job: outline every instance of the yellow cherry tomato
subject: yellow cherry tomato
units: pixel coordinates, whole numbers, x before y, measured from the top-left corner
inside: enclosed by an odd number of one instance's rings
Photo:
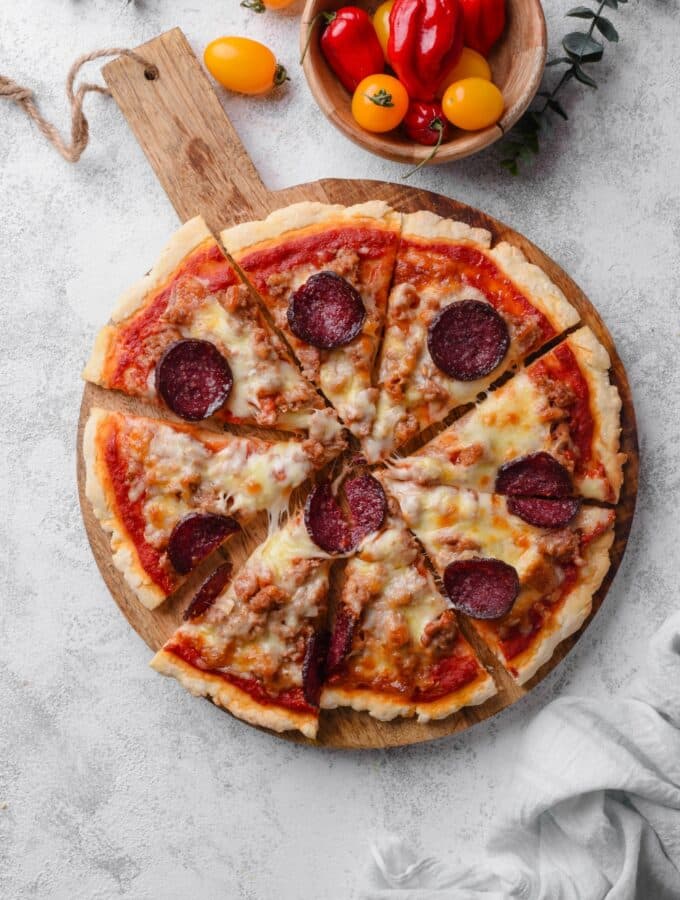
[[[274,54],[264,45],[247,37],[219,37],[207,45],[204,52],[204,62],[211,75],[224,87],[230,90],[246,94],[263,94],[287,78],[285,69],[277,64]]]
[[[367,131],[381,133],[392,130],[398,126],[406,114],[409,102],[408,95],[403,85],[394,77],[383,74],[369,75],[361,81],[356,89],[352,99],[352,114],[359,125]]]
[[[438,92],[438,96],[442,96],[450,84],[471,77],[476,77],[491,81],[492,77],[490,66],[484,57],[476,51],[470,48],[464,47],[458,60],[455,65],[451,68],[443,80]]]
[[[373,23],[377,36],[382,48],[386,61],[390,29],[389,22],[389,17],[395,0],[385,0],[376,10],[373,16]]]
[[[267,9],[282,9],[291,6],[296,0],[242,0],[241,6],[252,10],[259,13],[263,12]]]
[[[462,129],[472,131],[486,128],[496,123],[500,118],[503,112],[504,104],[503,96],[498,87],[489,81],[478,77],[470,77],[451,84],[447,89],[442,99],[442,108],[445,116],[453,124]]]

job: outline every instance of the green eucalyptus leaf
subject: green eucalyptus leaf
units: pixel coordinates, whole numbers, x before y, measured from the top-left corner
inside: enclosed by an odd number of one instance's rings
[[[602,58],[604,50],[604,46],[587,34],[579,32],[572,32],[563,39],[562,44],[565,50],[582,62],[598,61]]]
[[[560,103],[555,99],[553,98],[548,101],[548,107],[553,111],[563,118],[564,120],[568,120],[568,116],[566,112]]]
[[[568,56],[562,56],[564,57],[559,57],[551,60],[546,63],[546,67],[553,66],[564,63],[570,64],[571,60]]]
[[[613,9],[617,9],[619,0],[602,0],[603,4],[609,8]],[[620,2],[626,2],[626,0],[620,0]]]
[[[595,18],[596,15],[594,11],[587,7],[583,6],[578,6],[573,8],[566,13],[566,16],[579,18],[586,19],[590,19]]]
[[[501,161],[501,166],[507,170],[511,175],[516,176],[519,174],[519,170],[517,161],[513,159],[506,159]]]
[[[595,26],[605,38],[611,42],[619,42],[619,37],[618,32],[610,20],[604,17],[600,16],[595,19]]]
[[[578,81],[591,87],[597,90],[597,84],[580,66],[575,64],[574,67],[574,76]]]

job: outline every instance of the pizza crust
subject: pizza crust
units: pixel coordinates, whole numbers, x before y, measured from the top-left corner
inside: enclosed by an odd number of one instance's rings
[[[228,253],[236,254],[262,242],[275,239],[288,232],[328,222],[340,222],[363,218],[381,220],[396,227],[401,216],[383,201],[376,200],[348,207],[338,204],[329,204],[305,201],[274,211],[264,220],[243,223],[224,230],[220,236],[221,241]]]
[[[98,453],[97,439],[99,427],[110,414],[107,410],[95,407],[91,411],[83,433],[83,455],[86,473],[85,490],[86,496],[92,505],[93,512],[104,530],[110,537],[113,564],[122,574],[129,587],[144,606],[151,610],[156,608],[166,599],[166,595],[149,577],[141,565],[133,544],[113,509],[110,499],[112,491],[106,471]]]
[[[548,318],[557,333],[561,332],[574,325],[579,321],[579,314],[560,289],[541,268],[529,262],[519,248],[506,242],[500,242],[487,254],[528,297],[532,303]]]
[[[491,233],[484,229],[472,227],[462,222],[441,217],[429,211],[422,210],[415,213],[404,215],[402,226],[402,236],[407,237],[414,236],[420,238],[446,239],[457,242],[471,242],[486,248],[491,246]]]
[[[465,707],[481,704],[497,693],[497,688],[490,674],[484,670],[473,682],[450,694],[433,701],[420,703],[402,700],[393,695],[369,689],[349,688],[338,686],[330,686],[323,689],[321,697],[321,709],[334,709],[340,707],[348,707],[360,712],[367,712],[373,717],[381,721],[390,721],[397,717],[411,717],[415,715],[419,723],[426,723],[431,720],[443,719]]]
[[[627,458],[625,454],[619,452],[621,428],[621,400],[618,390],[609,380],[610,359],[606,349],[598,340],[590,328],[584,327],[569,336],[568,343],[576,356],[581,370],[588,383],[591,400],[591,412],[597,424],[597,432],[593,440],[594,457],[602,462],[610,485],[613,491],[613,496],[604,496],[598,484],[594,486],[595,492],[589,495],[606,500],[618,501],[623,478],[623,466]]]
[[[172,236],[149,273],[139,280],[120,296],[111,317],[111,323],[118,323],[126,319],[142,306],[148,294],[162,285],[188,255],[207,239],[213,239],[211,233],[202,217],[197,216],[180,227]],[[109,349],[119,331],[111,324],[107,324],[98,332],[92,353],[82,373],[83,380],[102,385],[105,363],[109,354]]]
[[[306,737],[312,739],[316,738],[318,727],[318,717],[314,714],[301,712],[271,705],[267,706],[257,703],[249,694],[233,684],[218,676],[196,669],[169,651],[161,648],[150,662],[151,667],[161,674],[176,678],[192,695],[208,697],[217,705],[222,707],[237,717],[253,725],[270,729],[277,732],[297,729]]]
[[[551,659],[555,650],[563,641],[581,628],[591,612],[593,595],[599,588],[610,566],[610,549],[614,540],[614,531],[613,527],[592,541],[588,548],[585,565],[581,569],[579,583],[569,594],[557,614],[554,628],[538,644],[531,647],[526,659],[522,659],[523,655],[518,656],[519,663],[510,660],[508,664],[518,672],[514,679],[521,685],[528,681],[547,662]]]

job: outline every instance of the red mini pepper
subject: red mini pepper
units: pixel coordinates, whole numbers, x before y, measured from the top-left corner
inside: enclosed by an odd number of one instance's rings
[[[384,71],[384,55],[371,19],[365,10],[352,6],[347,6],[336,11],[321,14],[327,24],[320,41],[321,47],[328,64],[345,88],[352,94],[364,77]]]
[[[412,140],[418,143],[429,146],[437,146],[448,139],[449,133],[449,128],[440,103],[436,102],[412,101],[402,122],[402,126],[407,136]]]
[[[464,25],[464,44],[486,57],[504,30],[506,13],[505,6],[505,0],[459,0],[462,6]]]
[[[390,16],[390,32],[388,44],[388,60],[407,90],[411,99],[433,100],[445,75],[458,60],[463,46],[463,16],[458,0],[395,0]]]

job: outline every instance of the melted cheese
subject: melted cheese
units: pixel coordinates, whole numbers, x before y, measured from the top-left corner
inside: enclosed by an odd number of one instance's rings
[[[124,422],[129,471],[134,473],[129,491],[132,500],[144,494],[143,512],[146,523],[146,539],[157,547],[163,547],[177,521],[189,512],[195,510],[225,515],[242,514],[248,516],[265,509],[279,513],[286,505],[292,491],[308,477],[314,467],[299,441],[262,442],[254,443],[248,439],[233,436],[228,438],[216,437],[215,444],[225,443],[220,449],[213,450],[198,438],[167,424],[135,417],[124,417]]]
[[[285,601],[268,609],[264,614],[251,608],[248,600],[240,600],[233,580],[224,590],[201,621],[184,623],[177,635],[203,648],[205,657],[230,657],[225,670],[232,674],[261,678],[267,685],[276,675],[276,683],[292,687],[302,685],[302,665],[298,645],[298,636],[309,622],[316,622],[325,607],[331,558],[309,540],[302,517],[299,513],[257,548],[241,569],[238,579],[254,578],[259,586],[275,586],[285,594]],[[315,564],[299,568],[299,560],[314,560]]]
[[[276,353],[269,337],[259,336],[259,340],[268,344],[268,354],[254,339],[254,329],[260,329],[251,320],[229,311],[219,301],[216,296],[207,298],[196,310],[189,324],[182,328],[182,337],[204,339],[213,342],[226,353],[233,375],[233,386],[225,408],[236,418],[251,419],[253,414],[253,406],[260,407],[260,398],[280,395],[285,396],[307,388],[301,375],[290,362]]]

